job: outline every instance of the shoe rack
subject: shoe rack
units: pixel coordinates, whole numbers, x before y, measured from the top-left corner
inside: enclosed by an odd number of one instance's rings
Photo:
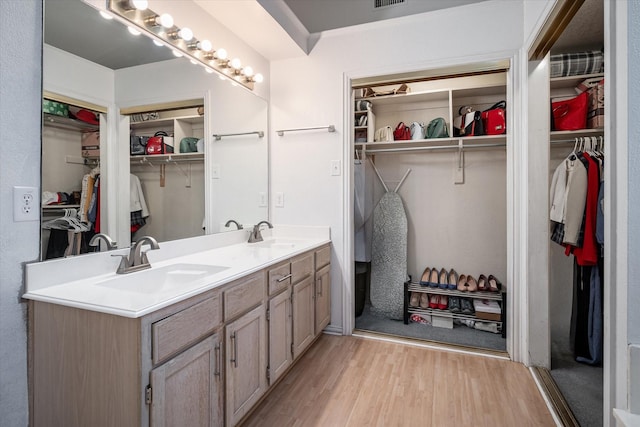
[[[470,320],[489,323],[496,323],[501,333],[503,338],[506,338],[506,294],[504,291],[496,292],[482,291],[468,292],[425,286],[421,285],[417,282],[407,281],[404,285],[404,324],[408,324],[411,314],[427,315],[448,318]],[[434,295],[445,295],[448,297],[455,297],[475,299],[482,299],[498,301],[501,308],[501,321],[481,319],[474,314],[454,313],[446,309],[442,309],[411,307],[409,303],[411,292],[424,293]]]

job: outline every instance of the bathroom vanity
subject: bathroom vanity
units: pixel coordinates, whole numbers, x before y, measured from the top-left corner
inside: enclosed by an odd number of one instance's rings
[[[124,426],[233,426],[239,423],[315,340],[330,321],[330,244],[328,228],[312,227],[310,232],[278,234],[277,228],[265,231],[264,242],[246,243],[247,230],[164,243],[158,251],[149,251],[150,269],[128,274],[94,273],[116,264],[118,260],[105,253],[85,256],[85,263],[94,264],[92,275],[55,279],[64,262],[78,263],[77,259],[27,265],[27,293],[23,296],[29,300],[32,425],[99,426],[113,425]],[[201,250],[208,245],[214,248]]]

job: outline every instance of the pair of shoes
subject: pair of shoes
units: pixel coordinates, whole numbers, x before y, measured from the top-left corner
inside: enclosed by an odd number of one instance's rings
[[[489,291],[494,292],[498,292],[501,290],[502,286],[501,282],[496,278],[492,275],[491,274],[488,278]]]
[[[416,292],[411,292],[410,297],[409,306],[412,307],[419,307],[420,299],[420,293]]]
[[[358,126],[366,126],[367,124],[367,117],[366,115],[362,115],[359,119],[358,124]]]
[[[455,290],[457,286],[458,279],[458,275],[456,271],[452,268],[449,273],[448,277],[447,288],[451,290]]]
[[[470,298],[461,298],[461,313],[470,315],[475,313],[475,309],[474,311],[473,303]]]
[[[474,292],[478,290],[478,284],[474,277],[470,275],[465,275],[463,274],[459,276],[457,287],[457,290],[465,292],[466,291],[470,292]]]
[[[420,296],[420,300],[419,304],[420,308],[424,309],[429,308],[430,304],[429,303],[429,295],[425,293],[421,293]]]
[[[438,295],[432,294],[429,299],[429,308],[435,309],[446,310],[448,307],[448,297],[445,295]]]
[[[447,289],[448,285],[448,274],[447,272],[443,267],[440,271],[439,276],[439,280],[438,284],[439,288],[443,289]]]
[[[488,291],[489,287],[488,280],[487,282],[487,278],[484,274],[480,274],[480,275],[477,282],[478,290],[479,291]]]
[[[438,271],[434,268],[432,268],[428,283],[430,287],[439,287],[439,276]]]
[[[448,309],[453,313],[460,313],[461,311],[461,298],[452,296],[448,298]]]
[[[419,282],[420,285],[423,286],[429,286],[429,276],[430,278],[431,269],[428,267],[426,267],[423,273]]]

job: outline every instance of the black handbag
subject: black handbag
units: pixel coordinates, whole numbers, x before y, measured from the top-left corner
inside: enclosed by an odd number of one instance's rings
[[[142,155],[146,154],[146,148],[148,137],[142,136],[130,135],[130,155],[134,156],[135,155]]]
[[[456,118],[453,130],[454,137],[476,136],[485,135],[482,119],[482,112],[476,111],[469,107],[464,106],[459,109],[459,116]]]

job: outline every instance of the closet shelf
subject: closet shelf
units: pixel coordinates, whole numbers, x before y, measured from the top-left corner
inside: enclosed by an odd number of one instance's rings
[[[562,142],[573,143],[575,138],[579,137],[594,136],[604,136],[604,129],[599,128],[597,129],[584,129],[572,131],[554,131],[550,132],[550,142]]]
[[[143,155],[130,156],[130,164],[155,164],[177,162],[200,162],[204,160],[204,153],[173,153],[169,154]]]
[[[595,74],[581,75],[550,78],[550,89],[575,88],[580,83],[586,79],[595,78],[604,78],[604,73],[597,73]]]
[[[423,286],[417,283],[410,283],[408,287],[408,292],[418,292],[451,296],[465,297],[467,298],[482,299],[502,301],[502,292],[488,292],[484,291],[468,292],[464,292],[456,290],[436,288],[433,287]]]
[[[43,113],[43,123],[45,126],[57,128],[66,130],[87,132],[99,130],[99,125],[90,124],[80,120],[70,118],[47,113]]]
[[[503,322],[494,320],[481,319],[472,314],[471,315],[460,313],[453,313],[447,310],[434,309],[430,308],[425,309],[421,308],[409,307],[407,311],[410,314],[419,314],[434,315],[449,318],[470,320],[489,323],[495,323],[501,326]]]
[[[448,149],[459,149],[459,141],[462,141],[463,149],[474,148],[488,148],[493,147],[496,143],[495,147],[506,146],[506,135],[485,135],[483,136],[456,138],[441,138],[414,140],[406,141],[355,143],[355,148],[367,151],[379,150],[402,151],[408,151],[422,149],[437,149],[441,150]]]

